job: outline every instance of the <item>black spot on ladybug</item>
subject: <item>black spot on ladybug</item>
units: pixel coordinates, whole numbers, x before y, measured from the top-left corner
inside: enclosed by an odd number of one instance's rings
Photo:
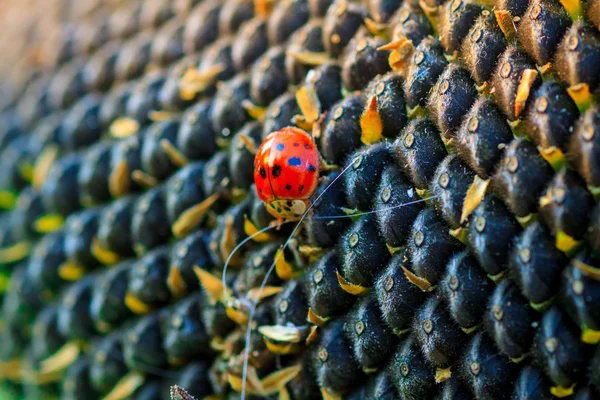
[[[308,166],[308,171],[312,173],[314,173],[316,170],[315,166],[314,166],[310,164]]]
[[[304,144],[305,149],[310,150],[311,148],[312,147],[308,144]]]
[[[304,188],[304,185],[300,185],[299,187],[299,191],[302,192]]]
[[[290,184],[286,184],[285,188],[289,191],[293,190],[292,189],[292,186]]]
[[[282,169],[279,165],[275,164],[272,169],[272,174],[274,178],[276,178],[280,176],[282,171]]]
[[[263,192],[263,191],[260,187],[259,189],[259,193],[262,194]]]
[[[302,162],[300,158],[298,157],[292,157],[288,159],[288,164],[291,166],[300,166]]]
[[[296,142],[296,143],[293,144],[294,147],[299,147],[300,144]]]
[[[260,167],[259,172],[259,173],[261,177],[261,178],[266,179],[266,171],[264,167]]]
[[[285,147],[285,145],[281,143],[278,143],[276,146],[276,150],[279,151],[283,151]]]

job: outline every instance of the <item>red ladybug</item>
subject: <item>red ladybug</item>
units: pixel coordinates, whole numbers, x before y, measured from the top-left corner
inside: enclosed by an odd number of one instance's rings
[[[299,220],[308,208],[310,204],[308,200],[318,186],[320,157],[313,139],[307,132],[295,127],[286,127],[267,136],[257,151],[254,166],[254,179],[258,196],[266,205],[268,212],[280,221],[285,220],[292,221]]]

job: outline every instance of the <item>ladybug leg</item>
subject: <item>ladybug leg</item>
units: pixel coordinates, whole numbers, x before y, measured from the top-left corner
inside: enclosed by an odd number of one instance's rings
[[[269,225],[271,227],[275,227],[276,231],[280,231],[281,227],[285,221],[283,218],[279,218],[270,222]]]

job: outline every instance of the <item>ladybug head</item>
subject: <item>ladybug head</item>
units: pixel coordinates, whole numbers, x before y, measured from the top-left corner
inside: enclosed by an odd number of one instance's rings
[[[299,220],[309,207],[310,203],[306,200],[299,199],[293,200],[289,200],[277,199],[270,202],[266,203],[267,211],[273,216],[278,219],[282,219],[288,221],[295,221]]]

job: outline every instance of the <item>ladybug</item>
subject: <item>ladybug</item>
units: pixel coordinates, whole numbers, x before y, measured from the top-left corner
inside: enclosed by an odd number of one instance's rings
[[[316,190],[319,180],[320,156],[312,137],[306,132],[294,127],[286,127],[280,130],[270,133],[261,144],[256,154],[254,165],[254,179],[258,196],[266,205],[267,211],[281,222],[299,220],[308,208],[310,204],[308,199]]]

